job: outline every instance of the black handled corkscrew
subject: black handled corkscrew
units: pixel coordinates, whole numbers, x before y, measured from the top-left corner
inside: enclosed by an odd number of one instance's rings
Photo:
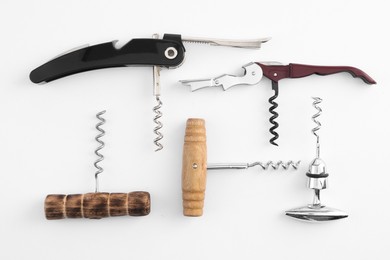
[[[117,47],[117,41],[115,41],[74,49],[55,58],[33,70],[30,74],[30,80],[34,83],[46,83],[67,76],[87,71],[106,68],[134,66],[153,66],[153,94],[156,98],[157,104],[153,109],[155,114],[154,121],[156,125],[153,132],[158,136],[154,139],[154,143],[157,147],[156,151],[160,151],[163,147],[160,141],[163,137],[162,133],[159,131],[163,126],[160,120],[162,113],[160,109],[162,105],[161,97],[160,72],[160,68],[169,68],[171,69],[179,67],[185,60],[185,51],[184,42],[203,43],[218,46],[225,46],[256,49],[260,48],[261,44],[266,42],[271,38],[263,38],[252,40],[228,40],[207,38],[185,37],[175,34],[165,34],[161,39],[158,34],[154,34],[152,38],[145,38],[133,39],[128,42],[123,47]]]

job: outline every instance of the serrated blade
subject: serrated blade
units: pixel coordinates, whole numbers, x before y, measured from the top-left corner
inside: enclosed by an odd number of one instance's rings
[[[219,39],[213,38],[191,37],[184,37],[183,35],[182,40],[183,42],[196,43],[200,43],[209,44],[215,46],[227,46],[231,47],[257,49],[261,47],[261,44],[266,42],[270,40],[271,38],[269,37],[256,39],[246,40],[239,40]]]

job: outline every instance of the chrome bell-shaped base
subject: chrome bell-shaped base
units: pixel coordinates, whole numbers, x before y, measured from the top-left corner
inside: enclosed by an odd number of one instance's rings
[[[286,215],[300,220],[317,222],[335,220],[344,218],[348,217],[348,214],[344,212],[337,209],[335,209],[322,205],[310,205],[299,208],[297,208],[286,211]]]
[[[331,208],[321,204],[320,199],[320,189],[314,189],[315,193],[313,204],[309,204],[308,206],[292,209],[285,212],[287,216],[302,220],[319,222],[324,221],[328,221],[340,219],[348,217],[348,214],[340,210]]]

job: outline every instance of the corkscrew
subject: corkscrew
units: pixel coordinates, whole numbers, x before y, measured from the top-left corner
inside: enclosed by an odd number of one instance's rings
[[[159,97],[156,97],[157,104],[153,109],[153,110],[155,113],[154,122],[156,125],[154,129],[154,133],[158,136],[154,139],[154,143],[157,147],[155,151],[159,151],[159,150],[163,149],[163,145],[159,142],[163,137],[163,134],[159,131],[163,126],[163,124],[158,120],[162,117],[162,113],[160,110],[161,106],[162,108],[162,103]]]
[[[320,199],[320,191],[328,187],[328,174],[325,163],[320,157],[320,140],[319,136],[318,131],[321,127],[321,123],[316,119],[321,115],[322,109],[318,106],[322,101],[322,99],[318,97],[313,97],[314,100],[313,105],[318,112],[312,116],[312,120],[317,125],[312,130],[313,135],[316,137],[316,158],[312,161],[310,165],[309,170],[306,174],[308,178],[307,187],[314,190],[314,196],[313,203],[306,206],[286,211],[286,215],[295,218],[302,220],[311,221],[326,221],[339,219],[349,217],[345,212],[322,205]]]
[[[272,169],[275,170],[281,169],[286,170],[291,169],[295,170],[298,169],[300,162],[289,161],[285,162],[281,161],[273,162],[274,161],[247,163],[227,163],[223,164],[219,163],[213,164],[208,164],[207,161],[206,135],[205,122],[203,119],[196,119],[192,118],[187,120],[184,142],[183,154],[182,177],[183,214],[186,216],[202,216],[205,196],[207,170],[241,169],[246,169],[258,166],[264,170]]]
[[[153,95],[155,96],[157,103],[157,105],[153,107],[153,111],[155,114],[155,116],[153,120],[156,126],[155,126],[154,130],[153,130],[156,136],[155,140],[154,138],[154,143],[157,147],[154,151],[158,151],[163,149],[163,145],[160,142],[161,139],[163,139],[163,134],[159,131],[163,126],[162,122],[159,120],[162,116],[161,108],[163,103],[162,102],[160,98],[161,94],[160,78],[160,74],[161,68],[158,66],[153,66]],[[159,35],[154,33],[153,38],[158,40],[159,36]]]
[[[278,84],[273,81],[272,82],[272,90],[274,91],[274,95],[273,96],[269,98],[269,102],[271,105],[270,109],[269,107],[269,111],[272,115],[269,119],[269,121],[272,125],[272,127],[270,127],[269,131],[273,136],[270,140],[269,142],[274,145],[277,146],[279,145],[275,142],[278,139],[279,135],[276,131],[279,125],[276,121],[277,117],[278,119],[279,114],[275,111],[278,106],[278,103],[274,100],[276,100],[279,94],[279,90],[277,85]]]
[[[276,140],[280,137],[276,130],[279,126],[276,120],[279,115],[276,111],[278,104],[276,100],[279,95],[279,80],[286,78],[299,78],[308,76],[315,74],[324,76],[341,72],[348,72],[354,77],[361,78],[366,84],[377,84],[368,74],[357,68],[348,66],[319,66],[296,64],[291,63],[287,65],[283,65],[278,62],[253,62],[243,66],[244,71],[243,76],[239,76],[226,74],[213,78],[205,79],[183,80],[180,81],[183,85],[190,86],[192,91],[208,87],[221,87],[225,90],[237,85],[255,85],[259,83],[263,76],[271,80],[274,93],[272,97],[268,100],[271,105],[269,109],[271,116],[269,120],[272,126],[269,130],[272,136],[270,139],[270,143],[277,146]]]
[[[103,149],[106,144],[100,139],[105,135],[105,131],[101,128],[106,122],[102,115],[107,112],[104,110],[96,114],[97,119],[100,121],[95,127],[100,133],[94,138],[100,145],[94,150],[98,158],[94,163],[94,165],[97,170],[95,174],[95,193],[77,194],[70,194],[66,195],[62,194],[51,194],[47,195],[44,204],[45,215],[48,220],[52,220],[68,218],[82,218],[97,219],[115,216],[147,216],[150,212],[150,193],[143,191],[138,191],[127,193],[115,193],[99,192],[99,175],[105,170],[98,164],[104,160],[104,156],[99,151]]]
[[[161,96],[160,73],[161,68],[166,68],[173,69],[178,67],[185,61],[185,51],[184,42],[193,43],[202,43],[217,46],[224,46],[255,49],[260,48],[261,44],[267,42],[271,38],[263,38],[251,40],[230,40],[206,38],[194,37],[185,37],[175,34],[165,34],[161,39],[158,34],[153,34],[152,38],[136,39],[131,40],[121,47],[118,47],[117,41],[114,41],[101,44],[73,49],[55,58],[33,70],[30,74],[30,80],[34,83],[46,83],[67,76],[82,72],[98,69],[117,67],[138,66],[153,66],[153,94],[156,98],[157,104],[153,109],[155,116],[153,120],[156,126],[153,131],[156,136],[154,143],[157,147],[156,152],[164,148],[160,142],[163,137],[161,130],[163,126],[160,120],[162,114],[160,110],[162,105]]]
[[[99,192],[99,174],[101,174],[104,170],[101,166],[97,165],[104,160],[104,156],[100,153],[98,152],[101,150],[105,147],[105,143],[100,139],[105,135],[105,131],[100,127],[106,123],[105,119],[101,117],[105,112],[106,114],[106,110],[104,110],[95,115],[100,122],[94,127],[100,132],[95,138],[95,139],[100,145],[96,148],[95,153],[98,157],[98,158],[94,163],[94,165],[97,170],[95,174],[95,192]]]

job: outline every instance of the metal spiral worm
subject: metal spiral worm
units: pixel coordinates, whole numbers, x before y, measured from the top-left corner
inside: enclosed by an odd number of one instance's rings
[[[313,102],[313,106],[318,112],[312,116],[312,119],[313,121],[317,126],[312,129],[313,136],[314,135],[315,135],[317,139],[317,158],[321,157],[320,156],[320,143],[319,136],[317,133],[317,131],[321,128],[321,124],[317,119],[322,113],[322,109],[318,106],[322,101],[322,99],[318,97],[312,97],[314,101]]]
[[[159,108],[161,108],[163,103],[161,101],[159,97],[160,96],[156,96],[157,104],[153,109],[154,113],[156,114],[153,120],[156,125],[156,126],[153,131],[157,136],[154,140],[154,143],[157,147],[155,151],[159,151],[159,150],[163,149],[163,145],[159,142],[162,138],[163,140],[163,134],[159,131],[163,126],[163,124],[159,120],[162,116],[163,115]]]
[[[272,115],[269,120],[269,122],[273,125],[269,130],[269,131],[273,136],[270,140],[269,142],[274,145],[277,146],[278,146],[278,144],[274,142],[278,139],[279,135],[275,130],[277,129],[279,125],[275,120],[279,115],[275,110],[278,106],[278,104],[274,101],[278,96],[278,89],[277,82],[272,81],[272,88],[274,91],[274,95],[268,100],[271,105],[271,106],[269,109],[269,111]]]
[[[269,167],[271,167],[275,170],[279,169],[279,167],[281,167],[285,170],[289,169],[291,167],[295,170],[298,168],[301,161],[294,162],[292,161],[288,161],[287,163],[282,161],[279,161],[275,163],[273,161],[269,161],[265,163],[259,162],[255,162],[247,165],[248,169],[249,167],[260,166],[264,170],[268,170]]]
[[[100,127],[107,121],[105,119],[101,117],[106,111],[107,110],[104,110],[96,114],[96,118],[100,121],[95,127],[100,133],[95,138],[96,141],[100,144],[96,149],[94,153],[98,156],[98,158],[94,163],[94,165],[97,170],[95,174],[95,192],[99,192],[99,184],[98,175],[102,173],[104,170],[101,166],[97,165],[104,160],[104,156],[98,152],[105,147],[105,143],[100,139],[105,135],[105,131]]]

